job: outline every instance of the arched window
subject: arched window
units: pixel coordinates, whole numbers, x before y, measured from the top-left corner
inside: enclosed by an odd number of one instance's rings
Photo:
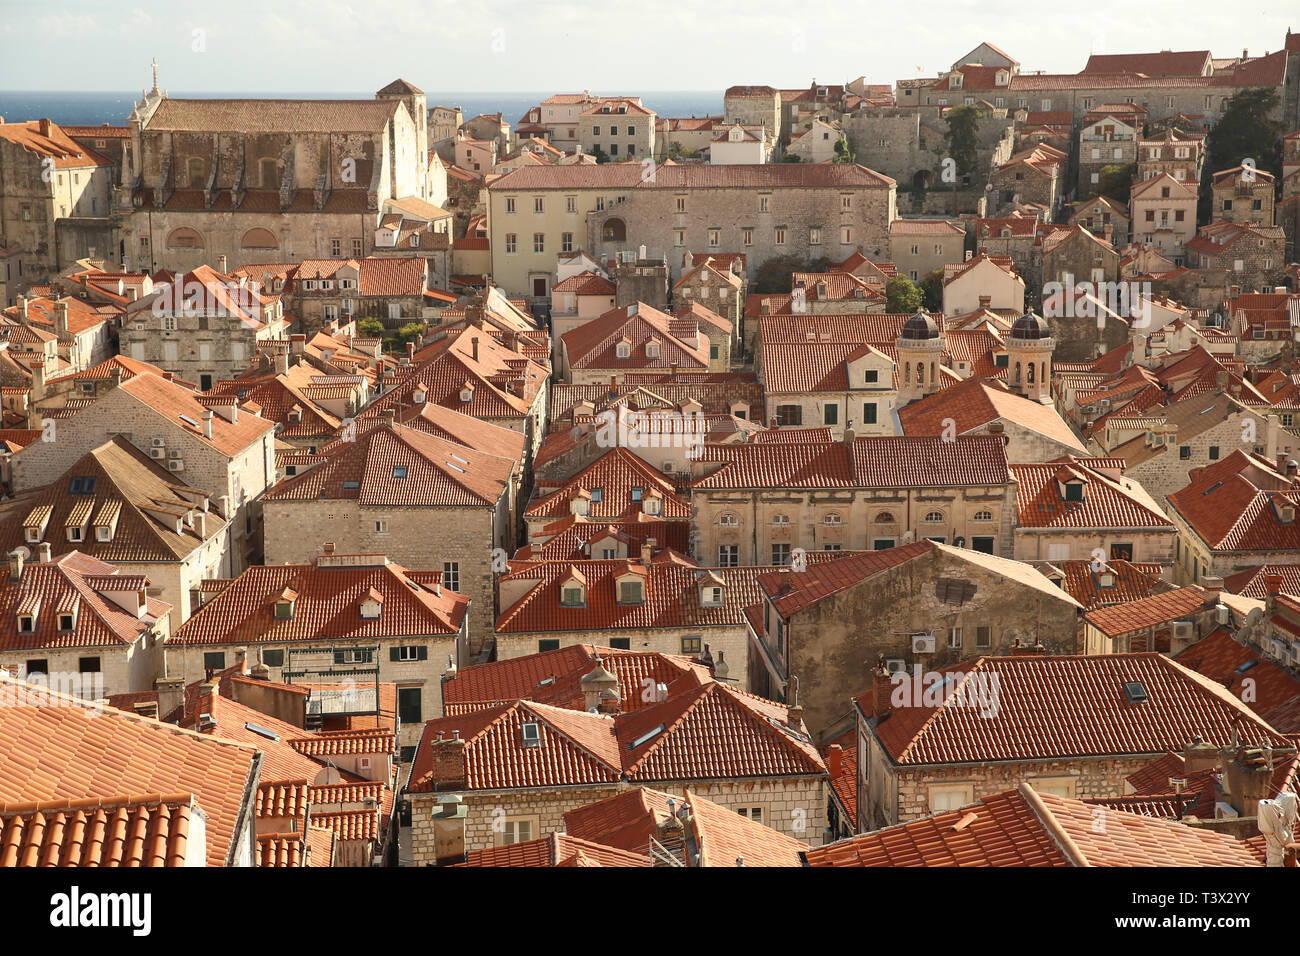
[[[927,523],[941,523],[945,520],[942,512],[933,511],[926,514],[923,520]]]
[[[182,249],[187,248],[203,248],[205,243],[200,233],[190,227],[177,227],[167,237],[166,244],[168,248]]]
[[[725,513],[720,516],[718,522],[720,526],[733,527],[738,525],[738,520],[735,514],[731,513]]]
[[[273,249],[278,248],[278,243],[273,233],[263,228],[253,228],[244,233],[241,242],[241,247],[247,249]]]
[[[917,370],[917,376],[916,380],[918,385],[924,384],[925,378],[924,372],[925,368],[924,364],[918,363]]]
[[[885,511],[876,515],[876,522],[882,524],[889,524],[894,523],[895,519],[892,513]]]
[[[1026,370],[1027,374],[1027,383],[1032,385],[1035,381],[1035,372],[1036,364],[1031,362],[1027,364]]]
[[[1018,362],[1016,362],[1014,368],[1014,383],[1019,384],[1021,380],[1021,364]]]
[[[823,520],[824,525],[835,526],[842,524],[841,516],[837,513],[828,513]]]
[[[785,526],[790,524],[789,516],[784,514],[777,514],[773,516],[772,523],[774,525]]]
[[[974,516],[975,521],[987,522],[993,520],[993,516],[991,512],[986,510],[977,512]]]

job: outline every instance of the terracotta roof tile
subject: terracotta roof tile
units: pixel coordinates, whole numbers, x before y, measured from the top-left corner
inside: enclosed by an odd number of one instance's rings
[[[456,866],[481,867],[546,867],[567,866],[636,867],[653,865],[648,853],[638,854],[610,847],[603,844],[556,832],[539,839],[472,851],[466,854],[466,861]]]
[[[185,866],[192,818],[202,815],[190,794],[46,801],[31,803],[0,803],[0,867],[33,866],[114,867]]]

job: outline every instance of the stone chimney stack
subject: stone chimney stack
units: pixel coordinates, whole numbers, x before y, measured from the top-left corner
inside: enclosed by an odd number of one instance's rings
[[[601,713],[617,713],[621,703],[621,695],[617,676],[606,667],[603,659],[597,656],[595,667],[592,671],[582,677],[580,683],[584,696],[584,704],[589,711],[593,709]]]
[[[50,542],[41,542],[38,546],[37,550],[38,558],[38,562],[43,563],[50,563],[52,559],[52,548]]]
[[[872,674],[873,703],[872,710],[872,716],[878,721],[889,715],[892,709],[892,685],[890,673],[882,655],[878,660]]]
[[[224,275],[227,275],[228,265],[228,260],[225,254],[218,255],[216,260],[217,264],[216,271]]]
[[[826,763],[830,778],[836,778],[841,774],[843,767],[843,749],[841,745],[837,743],[829,745]]]
[[[61,337],[69,335],[68,316],[68,302],[64,299],[60,298],[55,303],[55,310],[54,323],[56,333]]]
[[[657,542],[655,538],[647,538],[642,543],[640,549],[640,559],[642,564],[649,565],[652,560],[655,546]]]
[[[1188,743],[1184,751],[1184,773],[1191,774],[1202,770],[1217,768],[1220,762],[1219,749],[1196,736]]]
[[[158,714],[160,720],[165,720],[183,705],[185,683],[183,678],[176,677],[174,678],[159,678],[154,681],[154,687],[158,695]]]
[[[213,434],[213,423],[214,413],[212,409],[208,408],[202,412],[202,431],[205,439],[212,440]]]
[[[300,355],[304,353],[306,337],[305,334],[292,334],[289,339],[290,345],[290,353],[294,355]]]
[[[467,781],[467,766],[466,741],[460,737],[460,730],[453,730],[451,738],[445,739],[440,731],[436,739],[430,743],[432,754],[432,763],[429,774],[435,790],[450,791],[465,789]]]
[[[289,356],[288,351],[284,349],[276,349],[274,357],[276,375],[282,375],[287,374],[288,370]]]
[[[14,582],[21,582],[23,577],[25,560],[23,554],[20,550],[16,549],[8,553],[9,575],[10,580]]]

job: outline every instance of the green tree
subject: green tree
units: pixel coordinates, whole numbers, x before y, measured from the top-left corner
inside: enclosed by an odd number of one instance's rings
[[[797,154],[787,153],[782,156],[781,162],[786,163],[798,163],[802,162],[802,157]]]
[[[945,137],[947,156],[955,161],[957,175],[964,177],[975,172],[977,162],[978,128],[979,111],[973,106],[963,105],[948,110],[945,115],[947,130]]]
[[[1198,221],[1204,224],[1212,218],[1212,200],[1211,179],[1215,172],[1251,164],[1276,176],[1280,171],[1280,141],[1286,125],[1272,118],[1279,105],[1279,95],[1275,89],[1259,87],[1241,90],[1230,98],[1220,118],[1215,122],[1208,138],[1207,154],[1203,169],[1198,208]]]
[[[780,255],[768,259],[758,269],[755,275],[754,290],[760,293],[784,293],[790,291],[792,273],[805,270],[805,261],[797,255]]]
[[[855,162],[855,155],[851,150],[846,137],[842,136],[834,143],[834,158],[832,162],[842,164],[851,164]]]
[[[1099,173],[1099,183],[1094,195],[1100,195],[1127,205],[1129,201],[1132,182],[1136,171],[1136,164],[1111,164],[1102,167]]]
[[[890,313],[914,313],[922,306],[922,290],[907,277],[899,273],[887,280],[886,289],[887,302],[886,311]]]
[[[424,323],[415,321],[404,324],[399,330],[396,337],[401,346],[404,347],[407,342],[413,341],[418,342],[425,332],[425,327]]]
[[[920,285],[923,295],[923,306],[927,311],[936,312],[943,312],[943,285],[944,271],[942,267],[935,269],[926,275]]]
[[[375,338],[382,338],[385,333],[385,328],[381,321],[372,317],[359,319],[357,326],[358,335],[362,337]]]

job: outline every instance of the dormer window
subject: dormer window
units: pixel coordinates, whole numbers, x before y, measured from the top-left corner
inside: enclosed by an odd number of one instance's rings
[[[653,340],[646,343],[646,354],[648,359],[658,359],[660,356],[660,344],[656,341]]]
[[[642,507],[645,514],[652,516],[657,516],[661,514],[662,508],[662,500],[658,495],[653,495],[642,499]]]
[[[422,404],[426,402],[427,398],[427,389],[422,385],[417,385],[412,394],[413,401],[417,404]]]
[[[75,616],[71,613],[61,613],[58,617],[58,630],[66,632],[74,630],[75,624]]]
[[[590,490],[590,501],[593,503],[599,503],[603,501],[603,487],[598,487]]]
[[[1064,484],[1064,501],[1081,502],[1085,500],[1084,491],[1084,483],[1081,481],[1071,481]]]
[[[585,607],[585,581],[576,569],[572,569],[570,574],[560,582],[560,602],[563,607]]]
[[[294,601],[286,600],[276,601],[274,615],[276,620],[281,621],[290,621],[294,619]]]
[[[363,600],[360,606],[360,617],[364,620],[376,620],[380,619],[382,613],[383,597],[377,590],[371,588],[365,600]]]
[[[473,399],[474,390],[472,385],[467,384],[460,392],[460,401],[463,403],[470,403]]]
[[[641,604],[644,600],[644,582],[640,580],[629,580],[625,579],[618,582],[618,604]]]
[[[41,539],[41,528],[29,526],[25,530],[25,541],[28,543],[39,543]]]
[[[32,614],[22,614],[18,616],[18,629],[20,633],[35,633],[36,616]]]
[[[626,359],[630,357],[630,352],[631,350],[630,343],[626,341],[620,341],[616,347],[616,356],[620,359]]]
[[[522,747],[531,748],[536,748],[541,746],[540,726],[537,722],[527,722],[520,725],[520,742]]]
[[[112,529],[107,526],[96,526],[96,540],[100,542],[109,542],[112,538]]]

